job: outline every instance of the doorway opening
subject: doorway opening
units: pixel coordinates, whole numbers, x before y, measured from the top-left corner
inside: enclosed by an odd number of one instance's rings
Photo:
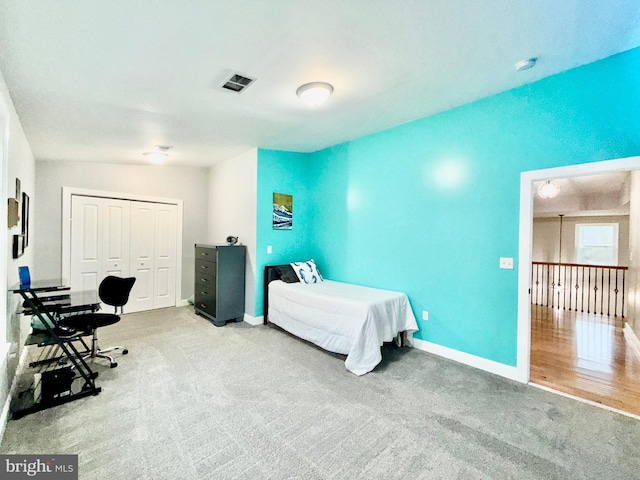
[[[596,175],[620,178],[621,173],[640,169],[640,156],[622,159],[526,172],[521,174],[521,191],[519,271],[518,356],[517,370],[519,379],[556,392],[640,416],[640,382],[634,381],[640,371],[640,357],[629,339],[637,338],[632,327],[628,324],[630,309],[622,313],[621,292],[635,294],[634,270],[622,280],[626,265],[605,265],[611,268],[591,267],[576,261],[598,250],[597,256],[605,251],[600,246],[592,251],[579,242],[574,242],[576,232],[603,234],[609,231],[604,221],[575,214],[581,205],[556,202],[555,207],[563,210],[554,212],[554,202],[534,204],[537,187],[552,178],[560,184],[576,186],[594,179]],[[623,252],[633,251],[628,246],[622,245]],[[622,220],[623,233],[629,229]],[[623,253],[621,263],[629,261]]]

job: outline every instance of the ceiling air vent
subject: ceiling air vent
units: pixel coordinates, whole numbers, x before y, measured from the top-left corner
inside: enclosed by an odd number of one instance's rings
[[[222,88],[238,93],[241,93],[256,80],[254,79],[237,74],[233,74],[223,85],[222,83]]]

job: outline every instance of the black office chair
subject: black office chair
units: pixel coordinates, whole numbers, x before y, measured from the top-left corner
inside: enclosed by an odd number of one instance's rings
[[[98,346],[97,330],[102,327],[114,324],[120,321],[123,311],[123,307],[128,301],[131,290],[136,280],[136,277],[123,278],[112,276],[107,276],[100,284],[98,292],[100,299],[104,303],[115,307],[114,314],[102,313],[90,313],[70,316],[60,320],[59,325],[82,332],[87,335],[93,335],[91,350],[82,358],[104,358],[109,360],[111,369],[118,365],[111,356],[105,354],[115,350],[122,350],[122,354],[127,354],[128,350],[122,346],[118,346],[101,349]],[[118,306],[120,309],[120,314],[118,314]]]

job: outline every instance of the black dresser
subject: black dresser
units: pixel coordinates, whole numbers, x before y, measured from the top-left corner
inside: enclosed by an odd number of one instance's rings
[[[217,326],[223,326],[228,321],[242,321],[244,313],[245,295],[245,266],[246,246],[211,245],[195,244],[195,277],[194,300],[195,312],[209,319]]]

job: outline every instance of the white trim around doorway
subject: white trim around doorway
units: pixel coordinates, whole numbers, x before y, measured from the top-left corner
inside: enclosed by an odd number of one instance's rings
[[[71,199],[72,195],[78,195],[96,197],[149,202],[156,203],[172,204],[177,206],[177,227],[178,235],[176,241],[177,260],[176,271],[176,288],[175,297],[177,306],[181,301],[182,263],[182,242],[183,220],[183,200],[118,192],[112,192],[78,188],[72,187],[62,187],[62,278],[66,279],[70,279],[71,267],[71,229],[70,221],[71,217]]]
[[[528,384],[530,377],[531,320],[530,313],[530,287],[532,252],[533,214],[533,183],[542,180],[563,178],[640,169],[640,156],[581,164],[569,166],[523,172],[521,173],[520,192],[520,217],[518,275],[518,323],[516,380]]]

